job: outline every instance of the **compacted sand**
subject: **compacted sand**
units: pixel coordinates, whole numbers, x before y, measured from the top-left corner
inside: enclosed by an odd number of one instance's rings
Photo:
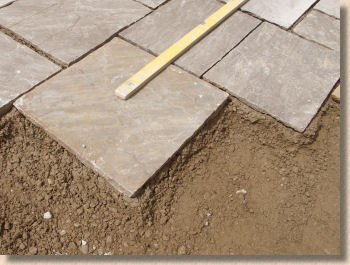
[[[35,126],[14,109],[0,119],[0,254],[235,254],[340,254],[340,104],[330,98],[304,134],[300,134],[286,127],[270,117],[259,113],[233,99],[212,119],[146,187],[136,199],[129,199],[115,191],[103,179],[86,167],[49,137],[43,130]],[[44,219],[44,213],[50,211],[52,219]],[[82,240],[87,243],[83,247]]]

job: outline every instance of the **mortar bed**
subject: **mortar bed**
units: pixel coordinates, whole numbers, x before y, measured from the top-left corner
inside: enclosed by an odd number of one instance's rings
[[[231,98],[217,116],[206,124],[196,135],[145,187],[136,198],[132,199],[122,195],[53,140],[41,129],[35,126],[14,109],[0,119],[0,210],[0,254],[237,254],[340,254],[340,105],[330,98],[305,132],[301,134]],[[43,218],[47,211],[52,215],[48,220]]]

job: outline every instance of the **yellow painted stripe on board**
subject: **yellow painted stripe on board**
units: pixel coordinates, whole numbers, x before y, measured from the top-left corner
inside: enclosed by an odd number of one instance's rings
[[[248,0],[231,0],[204,21],[206,22],[197,26],[165,51],[144,67],[115,90],[115,94],[122,99],[128,99],[159,73],[163,70],[207,34],[211,31],[228,17]]]

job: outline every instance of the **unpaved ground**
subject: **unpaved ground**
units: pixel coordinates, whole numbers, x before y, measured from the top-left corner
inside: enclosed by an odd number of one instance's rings
[[[268,116],[255,112],[233,98],[216,118],[210,122],[148,186],[138,199],[129,199],[115,192],[109,185],[51,139],[40,129],[34,126],[14,109],[0,120],[0,254],[79,254],[83,253],[100,254],[110,253],[119,254],[340,254],[340,105],[330,99],[303,135],[287,128]],[[43,218],[43,214],[49,210],[54,216],[48,220]],[[239,190],[246,189],[247,194],[235,194]],[[87,246],[81,246],[81,240],[87,241]]]

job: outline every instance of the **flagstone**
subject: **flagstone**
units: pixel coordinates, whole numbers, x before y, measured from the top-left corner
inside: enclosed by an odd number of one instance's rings
[[[338,18],[340,18],[340,0],[321,0],[315,5],[315,9],[319,10],[325,13],[335,17]]]
[[[49,0],[45,1],[29,0],[15,1],[11,6],[0,10],[0,25],[11,30],[23,38],[29,41],[36,47],[44,51],[63,64],[67,65],[75,61],[85,54],[105,41],[120,30],[141,18],[151,11],[143,5],[132,0],[101,0],[97,1],[83,0],[78,1],[66,0]]]
[[[6,6],[15,1],[16,0],[0,0],[0,8]]]
[[[113,94],[116,88],[154,57],[138,48],[122,40],[116,38],[74,65],[63,71],[16,101],[15,106],[26,116],[36,124],[40,126],[72,152],[87,165],[110,181],[116,188],[130,196],[134,195],[181,147],[227,99],[228,95],[204,81],[185,72],[174,66],[169,67],[149,83],[140,91],[127,101],[119,99]]]
[[[274,25],[264,22],[236,48],[206,74],[204,78],[226,89],[234,95],[258,110],[267,113],[298,131],[303,132],[312,119],[317,113],[323,102],[339,79],[340,71],[339,53],[285,31]]]
[[[165,2],[169,0],[136,0],[139,2],[144,4],[145,5],[146,5],[151,8],[156,8],[160,5],[165,3]]]
[[[317,0],[263,0],[265,1],[257,0],[249,0],[242,8],[242,10],[250,12],[261,18],[281,26],[285,28],[290,28]]]
[[[12,103],[16,98],[53,74],[60,70],[60,68],[45,58],[36,53],[29,48],[17,42],[3,33],[0,32],[0,117],[8,110]]]
[[[340,51],[340,20],[334,18],[320,12],[316,11],[312,11],[295,27],[294,32],[308,39],[313,40],[335,50]]]
[[[136,23],[120,34],[124,38],[156,54],[160,54],[192,29],[198,25],[223,5],[213,0],[173,0],[161,7],[145,18]],[[175,64],[196,75],[200,76],[215,64],[257,26],[261,21],[241,12],[236,12],[222,24],[177,60]]]

